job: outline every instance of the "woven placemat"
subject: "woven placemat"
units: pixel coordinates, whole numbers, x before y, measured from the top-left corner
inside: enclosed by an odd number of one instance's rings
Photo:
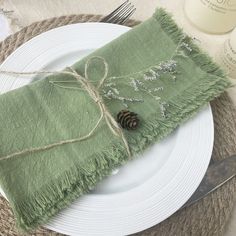
[[[134,235],[150,236],[154,235],[161,236],[191,236],[201,236],[223,235],[224,228],[230,216],[236,196],[236,178],[234,178],[221,187],[216,191],[190,207],[177,212],[169,218],[161,223],[149,229]],[[213,160],[221,160],[228,156],[236,153],[236,109],[226,93],[214,100],[211,104],[214,117],[215,131],[215,135],[213,155]],[[39,34],[59,26],[81,22],[95,22],[100,20],[102,16],[96,15],[89,15],[73,15],[54,18],[34,23],[31,25],[12,35],[0,43],[0,63],[4,61],[14,50],[27,41]],[[5,236],[16,236],[20,235],[15,227],[15,224],[13,215],[7,201],[2,197],[0,197],[0,235]],[[33,236],[46,235],[63,235],[43,228],[41,228],[29,235]],[[128,26],[133,26],[139,23],[138,21],[130,20],[125,24]]]

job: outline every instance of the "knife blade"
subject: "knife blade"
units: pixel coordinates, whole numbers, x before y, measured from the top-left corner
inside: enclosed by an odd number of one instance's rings
[[[205,175],[198,188],[197,189],[190,198],[180,209],[184,208],[191,205],[201,199],[208,195],[210,193],[214,191],[231,179],[235,176],[236,176],[236,155],[233,155],[223,160],[214,162],[214,163],[209,166]]]

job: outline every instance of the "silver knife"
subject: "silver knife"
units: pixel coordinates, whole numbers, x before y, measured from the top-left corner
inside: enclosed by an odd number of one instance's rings
[[[233,155],[221,161],[217,161],[212,164],[209,166],[205,175],[199,186],[192,196],[190,198],[180,209],[184,208],[191,205],[201,199],[208,195],[210,193],[214,191],[231,179],[235,176],[236,176],[236,155]]]

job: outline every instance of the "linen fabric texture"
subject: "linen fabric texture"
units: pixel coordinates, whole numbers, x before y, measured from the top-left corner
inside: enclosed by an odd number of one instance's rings
[[[116,99],[106,96],[109,90],[108,82],[115,83],[118,93],[112,92],[119,97],[126,97],[143,100],[143,102],[126,102],[131,110],[138,114],[140,119],[140,126],[135,131],[122,130],[128,142],[133,158],[147,148],[165,137],[173,131],[181,124],[192,117],[205,105],[223,92],[230,84],[223,71],[204,53],[194,44],[191,38],[185,35],[163,9],[157,9],[151,18],[76,63],[72,67],[83,76],[86,62],[93,56],[103,57],[108,63],[109,69],[106,90],[103,95],[105,104],[114,117],[124,106],[122,99]],[[96,131],[89,139],[80,142],[58,146],[46,151],[32,153],[0,161],[0,185],[6,195],[13,210],[19,228],[25,231],[29,231],[46,222],[52,217],[79,197],[91,191],[99,181],[106,177],[115,169],[130,160],[122,140],[114,135],[104,120]],[[0,95],[0,158],[17,151],[33,147],[43,146],[63,140],[79,137],[85,135],[93,128],[100,116],[98,106],[84,90],[65,88],[65,81],[75,80],[69,85],[76,89],[80,87],[73,76],[62,74],[54,74],[18,89]],[[95,84],[99,82],[104,72],[104,67],[100,60],[94,60],[88,70],[89,79]],[[135,88],[133,81],[145,83]],[[154,97],[148,91],[156,89]],[[154,76],[152,71],[156,72],[156,77],[152,79],[146,77]]]

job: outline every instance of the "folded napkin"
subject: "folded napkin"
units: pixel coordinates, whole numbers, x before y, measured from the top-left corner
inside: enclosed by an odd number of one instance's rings
[[[65,140],[74,139],[85,135],[94,128],[101,114],[98,105],[99,101],[95,102],[85,89],[73,76],[63,73],[50,75],[39,81],[1,95],[0,104],[0,185],[4,191],[14,212],[18,226],[24,230],[30,230],[45,222],[80,196],[88,192],[102,179],[110,174],[112,170],[123,164],[148,147],[171,133],[176,127],[194,115],[206,104],[231,85],[219,67],[192,42],[191,38],[185,35],[176,25],[169,15],[162,9],[157,9],[151,18],[75,64],[68,71],[73,69],[97,87],[106,71],[108,74],[99,90],[104,103],[110,114],[114,117],[123,109],[138,113],[139,125],[135,130],[122,129],[123,134],[128,144],[119,136],[114,135],[106,119],[102,119],[101,123],[93,134],[84,140],[55,146],[46,150],[36,151],[31,151],[18,155],[10,155],[31,148],[42,147]],[[126,127],[131,124],[124,118],[121,123],[126,121]],[[107,72],[104,66],[106,61],[108,63]],[[132,157],[128,155],[127,145],[131,153]],[[92,56],[98,57],[89,61]],[[90,61],[89,67],[85,68]]]

